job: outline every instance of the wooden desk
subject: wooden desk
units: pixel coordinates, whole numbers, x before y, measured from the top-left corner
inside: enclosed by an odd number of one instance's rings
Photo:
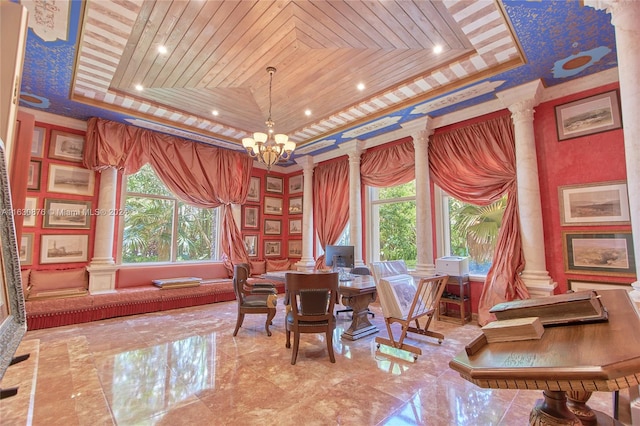
[[[459,354],[448,364],[452,369],[459,372],[463,378],[483,388],[530,389],[543,389],[544,400],[539,400],[530,415],[530,425],[586,425],[605,424],[618,424],[603,413],[593,411],[585,404],[593,391],[603,391],[610,392],[638,385],[640,381],[640,318],[625,289],[597,291],[602,297],[602,301],[609,314],[608,322],[590,324],[548,327],[540,340],[492,343],[486,345],[469,357],[465,351]]]

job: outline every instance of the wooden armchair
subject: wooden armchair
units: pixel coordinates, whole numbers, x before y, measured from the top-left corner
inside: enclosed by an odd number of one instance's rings
[[[265,325],[265,329],[269,337],[272,334],[269,328],[276,313],[277,297],[277,292],[274,288],[270,289],[266,288],[252,290],[247,288],[248,268],[242,264],[238,264],[234,266],[234,276],[233,280],[234,290],[238,305],[238,312],[236,325],[233,336],[236,336],[243,322],[245,314],[267,314]]]

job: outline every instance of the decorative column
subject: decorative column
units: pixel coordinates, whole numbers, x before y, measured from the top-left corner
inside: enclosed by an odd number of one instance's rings
[[[315,165],[311,156],[304,156],[295,160],[303,167],[303,207],[302,230],[302,256],[300,260],[296,265],[298,271],[313,271],[315,268],[315,260],[313,254],[313,244],[314,240],[313,235],[313,172]]]
[[[361,141],[353,140],[340,145],[340,149],[346,150],[349,158],[349,218],[350,244],[354,246],[354,266],[364,266],[363,255],[362,213],[361,188],[360,161],[364,143]]]
[[[94,255],[90,263],[87,267],[89,274],[89,291],[91,294],[115,292],[115,279],[117,267],[114,262],[113,255],[115,221],[115,217],[120,211],[116,206],[116,198],[117,170],[113,166],[101,171],[98,204],[98,208],[94,212],[96,215],[96,220],[94,240]]]
[[[429,138],[434,132],[432,117],[427,117],[425,130],[420,130],[413,135],[415,162],[416,200],[416,235],[417,259],[415,275],[422,276],[431,276],[435,275],[435,270],[433,246],[433,230],[432,211],[431,188],[429,170],[428,152]]]
[[[531,297],[550,296],[557,285],[550,277],[546,267],[545,250],[538,171],[533,122],[534,116],[534,107],[539,103],[542,87],[540,81],[536,81],[496,94],[502,102],[512,113],[511,117],[514,124],[516,156],[517,187],[518,205],[520,213],[520,227],[523,252],[525,260],[525,268],[521,276],[529,291]]]

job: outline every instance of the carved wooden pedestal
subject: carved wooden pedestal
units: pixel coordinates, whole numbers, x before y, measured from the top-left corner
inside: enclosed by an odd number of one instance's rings
[[[349,340],[356,340],[365,336],[375,333],[379,331],[369,320],[368,315],[369,310],[368,309],[369,303],[375,301],[376,293],[366,293],[355,295],[342,295],[342,304],[349,307],[353,310],[353,316],[351,326],[340,336],[343,338]]]

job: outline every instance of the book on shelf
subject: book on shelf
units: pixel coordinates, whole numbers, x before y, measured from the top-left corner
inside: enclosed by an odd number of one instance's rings
[[[494,321],[482,327],[482,330],[488,343],[525,340],[540,339],[545,331],[539,317],[524,317],[511,319]]]
[[[598,294],[593,289],[558,295],[499,303],[491,308],[490,312],[494,314],[498,320],[502,320],[527,317],[539,317],[543,326],[605,321],[608,319],[608,314]]]
[[[376,286],[384,316],[386,318],[392,318],[405,319],[409,313],[411,307],[417,290],[417,286],[413,276],[406,274],[397,275],[380,278]]]

